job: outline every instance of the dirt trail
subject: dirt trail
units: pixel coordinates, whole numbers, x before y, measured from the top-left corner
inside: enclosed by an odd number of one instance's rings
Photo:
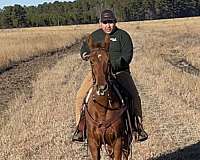
[[[12,69],[1,74],[1,85],[0,100],[1,108],[9,105],[11,99],[15,96],[17,102],[22,91],[26,95],[20,99],[26,99],[26,103],[19,104],[19,108],[10,118],[7,125],[2,128],[0,142],[2,149],[0,152],[0,159],[11,160],[15,159],[32,160],[44,160],[48,159],[53,160],[60,159],[67,160],[88,159],[85,144],[72,143],[71,138],[75,128],[74,103],[76,92],[83,80],[85,71],[89,70],[88,63],[82,61],[78,55],[80,44],[77,44],[70,49],[48,57],[39,57],[31,61],[20,64]],[[164,102],[159,97],[159,93],[153,93],[154,88],[147,87],[145,81],[136,79],[136,83],[138,87],[143,102],[144,118],[145,127],[149,133],[149,140],[140,144],[134,144],[133,155],[133,160],[145,160],[149,159],[161,160],[174,159],[181,160],[185,159],[190,160],[196,160],[200,159],[200,146],[199,142],[192,141],[192,136],[199,136],[191,134],[191,132],[198,132],[198,126],[192,120],[183,126],[178,120],[170,121],[170,118],[174,119],[173,115],[169,115],[166,111],[174,107],[165,108]],[[174,114],[180,110],[179,106],[174,110]],[[198,117],[199,113],[191,110]],[[185,105],[180,109],[188,109]],[[105,154],[102,159],[107,159]],[[32,86],[33,81],[34,85]]]
[[[56,64],[58,60],[71,53],[70,50],[73,50],[79,46],[78,41],[77,43],[72,45],[72,46],[66,48],[59,51],[53,51],[41,56],[37,56],[21,62],[17,62],[8,68],[7,70],[0,72],[0,119],[4,119],[6,118],[1,116],[3,116],[3,112],[7,109],[9,101],[10,101],[14,98],[16,98],[23,93],[24,94],[25,94],[27,98],[31,98],[32,96],[32,82],[36,80],[37,78],[37,74],[39,74],[42,70],[46,69],[47,70],[51,68]],[[0,123],[1,124],[4,125],[5,121],[4,123]],[[1,129],[1,125],[0,126]]]

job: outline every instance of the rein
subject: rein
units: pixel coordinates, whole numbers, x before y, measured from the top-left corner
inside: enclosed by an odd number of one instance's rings
[[[85,107],[85,111],[86,121],[99,129],[102,143],[104,145],[105,149],[109,156],[108,148],[107,150],[106,145],[106,132],[109,128],[114,129],[112,125],[122,120],[121,118],[126,111],[127,113],[127,108],[128,108],[124,103],[123,99],[119,91],[116,87],[116,86],[111,84],[111,80],[112,76],[114,78],[112,71],[111,63],[109,59],[109,54],[108,57],[106,57],[108,61],[102,61],[102,63],[100,63],[100,67],[104,67],[106,68],[100,68],[104,70],[100,72],[100,73],[104,72],[103,73],[105,77],[104,82],[106,82],[102,85],[97,85],[97,81],[99,77],[95,77],[95,74],[99,73],[97,69],[98,68],[94,68],[94,66],[99,64],[92,59],[90,60],[92,72],[93,86],[94,92],[96,92],[96,95],[90,95],[92,99],[90,99],[100,107],[104,108],[106,111],[109,110],[114,111],[118,110],[118,114],[113,114],[110,119],[105,120],[97,121],[90,113],[87,106]],[[119,104],[121,101],[121,107],[115,108],[113,108],[111,103],[112,101],[110,94],[111,90],[116,93],[115,94],[119,99]],[[98,56],[98,59],[101,55],[97,53],[94,53],[102,50],[106,52],[106,48],[102,48],[98,47],[99,48],[92,48],[91,51],[92,52],[91,58],[94,54],[94,56]],[[107,100],[105,100],[103,104],[97,101],[95,96],[106,96]],[[113,86],[112,90],[110,87],[110,86]],[[103,65],[107,64],[106,65],[108,66],[101,66]],[[111,140],[110,143],[114,143]]]
[[[88,116],[90,121],[88,122],[91,122],[96,126],[99,128],[102,133],[102,138],[104,146],[106,147],[105,136],[106,131],[110,126],[111,128],[111,125],[119,121],[120,119],[120,118],[127,109],[127,107],[125,106],[122,108],[120,108],[120,113],[116,116],[113,118],[111,118],[105,121],[96,121],[90,114],[87,107],[86,108],[85,110],[86,112],[85,111],[87,118]]]
[[[120,110],[120,113],[116,116],[112,118],[111,118],[108,120],[100,122],[95,120],[90,114],[87,107],[86,108],[86,115],[90,118],[91,122],[97,126],[99,127],[97,128],[105,128],[105,132],[106,130],[106,129],[110,127],[111,125],[119,120],[120,120],[120,118],[127,109],[127,107],[123,104],[125,103],[122,103],[122,107],[118,109],[114,109],[106,107],[109,105],[111,105],[110,101],[111,99],[110,95],[108,93],[107,97],[108,95],[108,102],[107,106],[104,105],[98,102],[94,97],[94,95],[92,95],[93,97],[93,102],[97,103],[99,106],[104,108],[108,110]],[[106,72],[108,75],[107,79],[108,83],[105,90],[103,91],[105,92],[109,91],[109,87],[110,81],[109,83],[110,77],[113,75],[109,72],[112,72],[111,68],[112,69],[110,61],[109,60]],[[93,66],[92,68],[93,85],[93,88],[97,86],[96,85],[94,82],[96,82],[96,81],[93,71]],[[103,50],[107,51],[106,50],[105,48],[94,48],[91,50],[92,52],[95,51]],[[101,96],[98,93],[96,94],[99,96]],[[115,91],[118,89],[114,88]],[[121,94],[117,93],[118,96]],[[121,99],[123,98],[119,97],[121,101]]]
[[[99,128],[107,129],[108,128],[113,124],[120,120],[119,118],[120,118],[127,109],[127,108],[125,105],[124,107],[119,109],[121,110],[120,112],[116,117],[108,119],[109,120],[98,122],[100,121],[96,121],[90,114],[87,107],[86,106],[85,112],[86,110],[86,116],[88,116],[93,124],[94,124]]]
[[[107,129],[111,127],[111,125],[119,121],[121,116],[122,116],[125,111],[127,111],[127,107],[125,106],[121,108],[120,107],[120,112],[118,115],[113,118],[111,118],[105,121],[96,121],[90,114],[87,107],[85,107],[86,118],[87,116],[89,121],[90,122],[92,123],[99,128],[102,134],[102,140],[106,151],[109,156],[109,152],[106,147],[105,136]]]

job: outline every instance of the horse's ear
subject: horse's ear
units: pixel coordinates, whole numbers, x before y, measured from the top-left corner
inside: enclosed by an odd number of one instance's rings
[[[109,34],[106,34],[104,40],[104,46],[107,51],[109,50],[110,42],[110,38]]]
[[[86,41],[88,41],[88,45],[89,49],[93,49],[94,48],[93,39],[93,38],[91,34],[88,36],[88,40]]]

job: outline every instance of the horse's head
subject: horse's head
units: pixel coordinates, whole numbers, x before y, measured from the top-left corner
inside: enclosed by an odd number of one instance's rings
[[[93,40],[91,34],[88,39],[88,44],[90,51],[89,59],[91,64],[92,72],[93,76],[94,84],[96,87],[98,96],[99,95],[105,95],[105,94],[108,89],[108,77],[110,73],[110,63],[108,50],[109,50],[110,41],[110,37],[107,33],[106,35],[103,43],[95,43]]]

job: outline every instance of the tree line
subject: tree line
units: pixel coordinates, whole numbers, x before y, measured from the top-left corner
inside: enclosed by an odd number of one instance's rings
[[[126,21],[147,20],[173,18],[200,16],[200,0],[77,0],[73,2],[60,2],[56,1],[53,3],[48,3],[46,2],[37,6],[22,6],[17,4],[13,6],[6,6],[2,9],[0,9],[0,28],[13,28],[28,27],[51,26],[81,24],[97,23],[99,19],[99,16],[102,10],[107,8],[112,9],[115,13],[117,17],[118,21]]]

